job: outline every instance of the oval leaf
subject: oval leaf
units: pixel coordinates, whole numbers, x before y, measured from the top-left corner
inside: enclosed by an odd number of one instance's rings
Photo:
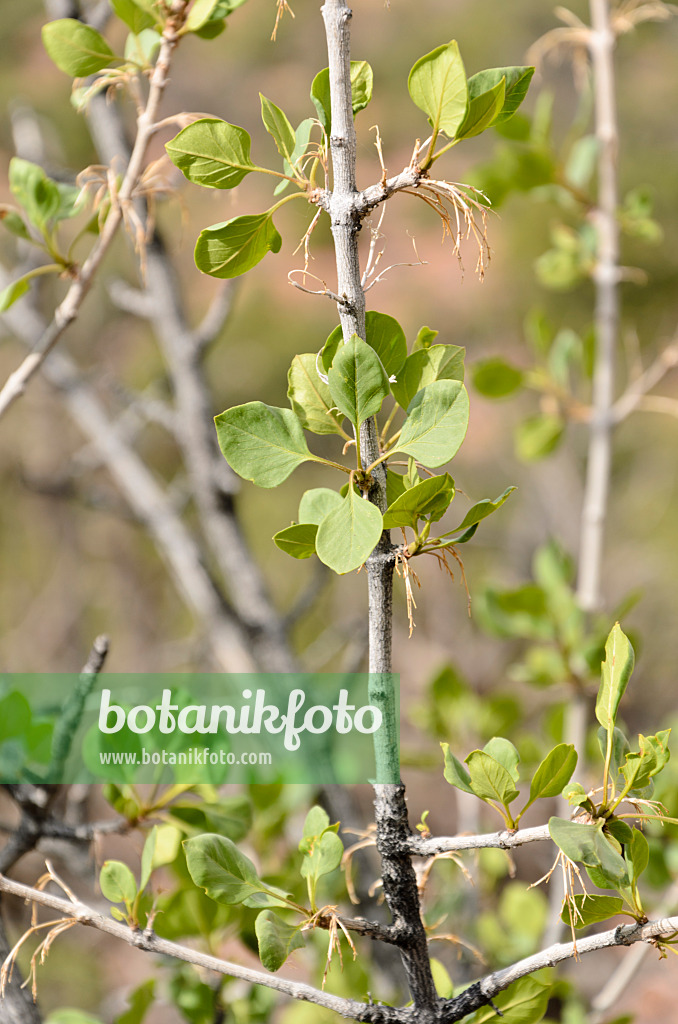
[[[75,19],[67,18],[50,22],[43,27],[42,32],[43,43],[49,56],[59,69],[74,78],[84,78],[110,67],[112,62],[116,60],[115,55],[99,32]]]
[[[339,507],[327,515],[320,524],[316,539],[316,551],[321,561],[338,574],[343,574],[356,569],[365,562],[379,541],[383,530],[383,521],[381,513],[377,507],[357,494],[353,487],[349,487],[347,494]]]
[[[455,490],[453,479],[446,474],[425,480],[407,490],[390,505],[384,515],[384,528],[410,527],[415,530],[418,519],[429,517],[431,522],[438,522],[446,511],[454,497]]]
[[[102,866],[99,878],[99,882],[102,893],[106,899],[113,903],[132,903],[137,895],[137,885],[133,873],[127,865],[119,861],[113,860],[107,860]]]
[[[600,877],[603,881],[603,887],[622,888],[629,885],[628,871],[624,860],[605,837],[599,824],[582,824],[553,817],[549,821],[549,832],[553,840],[566,856],[576,862],[580,862],[595,872],[594,883],[599,884],[595,878]]]
[[[305,524],[295,524],[273,535],[273,542],[284,552],[297,559],[303,559],[311,557],[315,552],[315,543],[318,527],[314,524],[303,523]]]
[[[315,488],[303,493],[299,506],[298,519],[300,524],[314,524],[318,526],[328,514],[342,504],[342,498],[339,493],[328,488]]]
[[[408,414],[395,450],[407,453],[427,467],[434,468],[445,464],[456,454],[465,436],[468,425],[469,411],[468,395],[463,385],[459,381],[441,380],[433,383],[417,394],[408,409]]]
[[[418,349],[408,356],[402,369],[397,375],[397,382],[393,383],[391,390],[398,403],[403,409],[407,409],[418,392],[436,380],[464,380],[464,364],[465,348],[443,344]]]
[[[296,142],[295,133],[287,117],[282,110],[260,93],[262,121],[267,131],[274,140],[281,156],[292,163]]]
[[[444,537],[448,537],[476,526],[481,521],[490,515],[503,505],[513,491],[516,490],[515,486],[509,486],[496,500],[484,499],[472,506],[458,527],[441,535]]]
[[[623,907],[623,900],[619,897],[608,896],[600,894],[577,894],[570,898],[574,904],[570,918],[570,909],[566,902],[561,913],[561,920],[568,926],[572,923],[575,929],[580,929],[595,923],[601,922],[620,913]]]
[[[601,667],[602,677],[595,708],[596,719],[609,731],[613,730],[619,705],[634,667],[634,651],[628,639],[621,629],[620,624],[616,623],[609,635],[605,647],[606,658]]]
[[[541,798],[548,798],[558,796],[570,780],[577,764],[578,756],[574,746],[570,744],[561,743],[552,749],[539,765],[531,781],[529,803]]]
[[[172,161],[191,182],[212,188],[231,189],[240,183],[247,174],[257,169],[250,159],[251,138],[245,129],[216,118],[203,118],[189,125],[165,146],[167,154]]]
[[[357,336],[353,335],[351,339],[339,349],[328,374],[329,389],[334,405],[358,428],[365,420],[379,412],[384,399],[389,393],[389,383],[383,365],[374,350]]]
[[[472,137],[480,134],[495,121],[504,104],[505,96],[505,82],[503,78],[494,86],[486,91],[479,91],[474,80],[476,76],[468,80],[469,104],[463,121],[457,130],[455,138],[460,139]]]
[[[316,355],[311,353],[303,353],[295,356],[288,373],[288,397],[292,408],[305,428],[317,434],[343,434],[342,426],[343,414],[339,413],[334,404],[329,387],[319,376],[316,365]]]
[[[373,74],[371,66],[365,61],[350,61],[352,108],[354,118],[359,111],[365,108],[371,99],[373,86]],[[312,83],[310,95],[318,114],[318,118],[328,136],[331,134],[331,109],[329,75],[329,69],[325,68],[316,75]]]
[[[497,357],[488,359],[476,364],[473,368],[473,384],[477,391],[482,395],[489,398],[500,398],[505,397],[513,393],[523,384],[523,372],[511,365],[501,358]]]
[[[493,757],[485,751],[475,750],[465,759],[468,769],[472,791],[481,799],[495,801],[506,807],[518,796],[518,791],[515,785],[514,780],[508,770]]]
[[[280,250],[282,240],[273,223],[269,212],[258,215],[249,215],[237,217],[229,221],[214,225],[202,231],[197,242],[194,255],[196,265],[202,272],[221,279],[227,279],[242,275],[261,261],[268,251],[276,253]]]
[[[444,778],[453,786],[471,795],[475,795],[474,791],[471,787],[471,777],[462,764],[451,752],[448,743],[442,742],[440,743],[444,756]]]
[[[265,968],[271,972],[278,971],[293,951],[305,945],[305,940],[298,926],[291,926],[271,910],[264,910],[257,917],[255,921],[255,930],[257,937],[260,960]]]
[[[508,121],[516,112],[526,96],[535,68],[531,66],[513,66],[509,67],[489,69],[478,73],[468,80],[469,94],[479,95],[493,88],[501,81],[505,79],[505,94],[504,101],[498,116],[494,118],[492,124],[497,125]]]
[[[238,475],[262,487],[275,487],[289,476],[294,469],[304,462],[315,458],[307,447],[302,428],[295,414],[290,410],[269,406],[259,402],[253,402],[234,407],[215,417],[218,440],[222,452],[230,465]]]
[[[468,96],[466,74],[457,43],[453,40],[449,44],[438,47],[417,61],[410,72],[408,83],[410,95],[416,105],[426,113],[434,132],[443,131],[450,139],[454,137],[466,114]]]
[[[216,902],[228,905],[244,903],[249,906],[284,905],[284,901],[276,899],[272,894],[278,892],[265,885],[258,876],[254,865],[237,847],[230,839],[216,834],[205,834],[185,841],[184,846],[188,870],[195,884],[204,889],[207,895]]]

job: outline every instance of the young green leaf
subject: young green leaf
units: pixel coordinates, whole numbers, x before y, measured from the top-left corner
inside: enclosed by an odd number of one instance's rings
[[[392,384],[392,392],[399,405],[406,410],[418,392],[436,380],[464,380],[464,363],[465,349],[459,346],[443,345],[430,345],[412,352],[407,358],[401,370],[397,372],[397,381]],[[437,332],[431,332],[434,338]]]
[[[432,329],[427,326],[422,326],[418,332],[412,347],[412,352],[424,349],[429,349],[432,345],[433,342],[440,332]]]
[[[511,119],[516,112],[526,96],[535,68],[530,66],[513,66],[509,67],[489,69],[478,73],[469,80],[469,92],[478,95],[494,88],[500,81],[505,80],[505,98],[499,115],[492,120],[493,125],[502,124]]]
[[[562,852],[573,861],[582,863],[588,868],[599,871],[606,882],[604,887],[621,888],[628,886],[629,882],[627,867],[622,857],[605,837],[602,830],[602,824],[582,824],[553,817],[549,821],[549,832],[553,840]]]
[[[314,524],[303,523],[293,525],[276,533],[273,537],[273,541],[281,550],[297,559],[303,559],[311,557],[315,552],[315,543],[318,527]]]
[[[99,32],[80,21],[70,18],[66,18],[48,22],[42,29],[42,37],[44,46],[50,58],[59,69],[74,78],[84,78],[110,67],[112,62],[116,61],[115,55]]]
[[[567,801],[569,805],[574,807],[583,806],[592,807],[587,790],[579,783],[570,783],[563,788],[562,793],[563,798]]]
[[[494,998],[493,1005],[484,1007],[468,1018],[466,1024],[497,1024],[497,1010],[501,1013],[500,1024],[538,1024],[545,1014],[549,998],[550,987],[530,977],[520,979]]]
[[[488,90],[483,91],[480,83],[475,80],[477,76],[473,76],[468,82],[468,107],[464,119],[458,128],[454,138],[458,140],[479,135],[495,121],[504,104],[505,98],[505,79],[501,80]]]
[[[327,829],[310,841],[308,850],[304,856],[300,871],[302,878],[310,878],[316,882],[320,877],[333,871],[340,865],[344,850],[342,841],[334,831]]]
[[[539,414],[527,418],[516,427],[514,439],[516,454],[524,462],[534,462],[546,457],[556,449],[564,436],[565,422],[559,415]]]
[[[47,176],[41,167],[29,161],[14,156],[10,161],[9,172],[9,183],[11,191],[24,208],[30,221],[43,232],[48,223],[57,217],[61,203],[61,197],[55,182]]]
[[[287,117],[281,109],[260,93],[262,121],[267,131],[273,138],[280,154],[284,158],[291,164],[296,142],[295,133]]]
[[[417,520],[428,516],[431,522],[440,521],[454,497],[454,482],[448,473],[442,475],[427,479],[407,490],[390,505],[384,515],[384,528],[409,527],[416,530]]]
[[[394,450],[404,452],[429,468],[441,467],[455,455],[464,439],[468,424],[469,410],[468,395],[462,383],[452,380],[440,380],[431,384],[415,396],[408,409],[408,416]]]
[[[154,865],[154,859],[158,835],[158,826],[153,826],[146,839],[143,849],[141,859],[141,873],[140,877],[139,890],[143,891],[149,882]]]
[[[627,755],[631,753],[630,745],[626,736],[619,728],[615,727],[613,731],[612,748],[610,766],[611,776],[614,780],[626,761]],[[601,755],[605,758],[607,747],[607,729],[601,725],[597,732],[597,737]]]
[[[128,1009],[115,1019],[115,1024],[141,1024],[155,999],[155,990],[156,980],[152,978],[137,987],[127,998]]]
[[[558,796],[570,780],[577,763],[578,755],[573,745],[561,743],[551,750],[539,765],[531,781],[529,801],[526,807],[538,799],[548,798]]]
[[[473,792],[481,799],[495,801],[506,808],[519,795],[513,777],[503,765],[487,752],[479,750],[471,752],[465,760],[470,778],[470,784]]]
[[[0,313],[4,312],[8,309],[19,299],[29,291],[29,278],[23,276],[12,282],[0,291]]]
[[[483,499],[477,503],[469,510],[461,523],[455,528],[440,536],[445,537],[449,537],[455,534],[468,531],[473,528],[477,527],[478,523],[490,515],[503,505],[514,490],[516,490],[515,486],[510,486],[496,499]]]
[[[304,823],[302,833],[302,839],[299,845],[299,849],[304,853],[309,852],[311,842],[322,835],[327,829],[331,827],[329,817],[326,811],[320,805],[314,805],[308,810]]]
[[[310,135],[315,121],[312,117],[302,121],[296,130],[295,135],[296,140],[290,161],[283,159],[283,166],[284,173],[292,177],[297,164],[305,155],[310,139]],[[274,197],[280,194],[290,185],[289,181],[282,179],[275,188],[274,193]]]
[[[454,137],[466,114],[468,93],[466,75],[462,59],[456,41],[452,41],[448,44],[440,46],[418,60],[411,70],[408,81],[410,95],[415,104],[428,116],[434,134],[442,130],[450,139]]]
[[[364,563],[374,549],[380,538],[383,531],[382,515],[377,507],[357,494],[352,486],[348,491],[340,506],[326,515],[319,526],[316,541],[316,552],[321,561],[338,574],[344,574],[357,568]]]
[[[251,138],[246,130],[217,118],[202,118],[183,129],[164,147],[170,159],[178,167],[190,182],[212,188],[230,189],[239,184],[247,174],[258,169],[250,158]]]
[[[257,917],[255,921],[255,932],[257,937],[260,960],[265,968],[272,972],[278,971],[293,951],[305,946],[305,940],[298,926],[291,926],[272,910],[264,910]]]
[[[153,29],[144,29],[138,35],[130,34],[126,41],[124,53],[125,60],[133,63],[141,68],[148,69],[154,61],[162,42],[161,34]]]
[[[325,516],[342,504],[342,499],[339,493],[328,488],[314,488],[304,493],[300,501],[298,515],[299,524],[314,524],[319,526]]]
[[[242,275],[261,261],[268,251],[276,253],[280,250],[282,240],[272,221],[271,216],[269,212],[258,215],[244,215],[202,230],[196,244],[194,257],[196,265],[202,272],[221,279],[227,279]]]
[[[379,411],[384,399],[389,393],[389,383],[383,365],[374,350],[357,336],[353,336],[345,345],[341,346],[333,361],[328,377],[329,390],[334,404],[351,422],[357,428],[366,420]]]
[[[407,344],[403,329],[393,317],[376,311],[367,311],[365,318],[365,341],[377,353],[388,376],[392,377],[399,373],[405,363],[407,356]],[[343,342],[343,334],[341,326],[337,326],[330,334],[322,350],[320,358],[325,372],[329,372],[336,354]]]
[[[219,4],[219,0],[194,0],[185,22],[179,32],[179,34],[184,34],[190,32],[197,32],[209,22]]]
[[[561,920],[568,926],[572,923],[575,929],[580,929],[606,920],[620,913],[623,907],[623,898],[597,894],[577,894],[571,897],[574,904],[572,911],[572,922],[570,916],[570,911],[566,902],[561,913]]]
[[[514,393],[523,384],[523,372],[499,357],[494,357],[474,364],[473,369],[473,383],[476,390],[482,395],[489,398],[502,398]]]
[[[634,654],[632,646],[617,622],[609,634],[605,647],[606,658],[602,665],[602,677],[595,708],[596,719],[609,731],[614,728],[618,708],[634,667]]]
[[[634,883],[637,883],[640,876],[646,869],[649,863],[650,852],[648,841],[643,833],[637,828],[633,828],[630,848],[626,847],[626,857],[632,868],[631,872]]]
[[[132,0],[111,0],[111,5],[115,14],[125,23],[133,34],[138,34],[145,29],[153,27],[156,23],[156,20],[149,11],[145,10]]]
[[[366,61],[350,61],[350,70],[353,116],[366,107],[372,97],[373,81],[373,74],[372,69]],[[331,110],[329,76],[329,69],[325,68],[316,75],[312,83],[310,95],[318,114],[318,118],[328,136],[331,134]]]
[[[472,795],[476,795],[471,787],[471,777],[462,764],[451,752],[449,744],[445,742],[440,743],[444,756],[444,777],[452,786]]]
[[[100,872],[99,881],[101,891],[105,898],[113,903],[124,903],[128,905],[134,902],[137,892],[137,885],[133,874],[127,865],[119,861],[113,860],[106,860],[103,865]]]
[[[242,903],[250,907],[285,906],[287,902],[279,891],[265,885],[258,876],[254,865],[237,847],[230,839],[214,834],[204,834],[183,842],[187,866],[194,883],[205,891],[208,896],[216,902],[231,905]]]
[[[229,464],[237,474],[261,487],[275,487],[284,480],[302,463],[315,458],[307,447],[302,428],[295,414],[290,410],[269,406],[259,402],[253,402],[234,407],[215,417],[215,421],[220,448]]]
[[[520,757],[515,745],[508,740],[502,737],[493,737],[484,746],[483,751],[488,754],[502,765],[516,783],[519,781],[519,774],[518,765],[520,761]]]
[[[328,385],[318,374],[316,363],[316,354],[304,353],[295,356],[288,373],[288,396],[292,409],[298,417],[303,427],[317,434],[342,434],[343,415],[336,408]]]
[[[0,204],[0,224],[7,230],[14,235],[27,241],[32,242],[33,240],[24,220],[16,209],[6,204]]]

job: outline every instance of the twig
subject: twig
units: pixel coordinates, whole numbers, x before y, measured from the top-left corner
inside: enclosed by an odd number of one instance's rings
[[[143,163],[167,81],[173,52],[179,40],[177,33],[183,22],[189,0],[173,0],[171,14],[167,19],[157,60],[150,78],[148,98],[145,108],[138,117],[136,139],[124,177],[115,201],[111,203],[110,209],[97,240],[70,287],[65,297],[55,311],[53,318],[30,353],[10,376],[0,392],[0,418],[23,393],[28,383],[41,367],[47,356],[76,317],[123,219],[125,207],[129,205],[143,172]]]
[[[534,842],[550,840],[548,826],[544,825],[512,832],[507,830],[488,834],[474,835],[461,835],[449,837],[434,837],[426,839],[413,835],[407,840],[407,848],[410,853],[418,856],[427,857],[446,852],[492,848],[507,850]]]
[[[654,387],[672,370],[678,365],[678,344],[672,343],[665,348],[651,365],[631,382],[626,390],[614,404],[612,411],[615,424],[621,422],[637,409],[649,409],[653,406],[648,404],[648,392]],[[666,405],[662,408],[663,403],[675,403],[674,399],[657,396],[650,396],[652,404],[660,402],[652,411],[672,411],[672,406]]]

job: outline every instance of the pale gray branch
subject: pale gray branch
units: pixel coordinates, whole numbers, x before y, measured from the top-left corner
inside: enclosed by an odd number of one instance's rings
[[[434,837],[426,839],[412,835],[407,842],[407,848],[410,853],[418,856],[427,857],[446,852],[494,848],[509,850],[534,842],[550,840],[548,825],[512,831],[506,830],[489,834],[471,835],[462,835],[447,837]]]

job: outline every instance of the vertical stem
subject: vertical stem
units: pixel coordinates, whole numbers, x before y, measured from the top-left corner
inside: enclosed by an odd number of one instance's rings
[[[345,0],[327,0],[321,8],[327,37],[332,122],[330,141],[333,180],[329,206],[337,269],[337,293],[341,298],[339,313],[345,342],[355,333],[365,339],[365,297],[361,282],[358,243],[360,220],[356,207],[356,142],[352,107],[350,73],[350,21],[352,13]],[[400,938],[399,946],[409,987],[421,1024],[435,1020],[438,998],[432,977],[426,936],[421,917],[416,877],[406,845],[411,832],[408,822],[404,785],[376,784],[375,789],[377,845],[381,858],[384,893]],[[394,561],[389,532],[385,531],[367,562],[369,609],[369,672],[374,675],[371,692],[385,691],[392,668],[392,588]],[[373,464],[380,455],[375,419],[371,418],[361,425],[358,441],[363,466]],[[386,471],[382,464],[372,472],[373,482],[368,497],[383,512],[386,508]]]
[[[591,612],[600,606],[604,532],[608,501],[612,445],[615,354],[619,320],[618,274],[619,232],[617,217],[618,197],[617,172],[618,136],[613,57],[615,41],[609,18],[609,0],[590,0],[592,30],[590,41],[592,59],[595,109],[595,134],[598,141],[598,200],[594,215],[597,234],[597,257],[594,279],[596,295],[594,320],[596,344],[592,410],[584,500],[582,511],[577,596],[582,610]]]

